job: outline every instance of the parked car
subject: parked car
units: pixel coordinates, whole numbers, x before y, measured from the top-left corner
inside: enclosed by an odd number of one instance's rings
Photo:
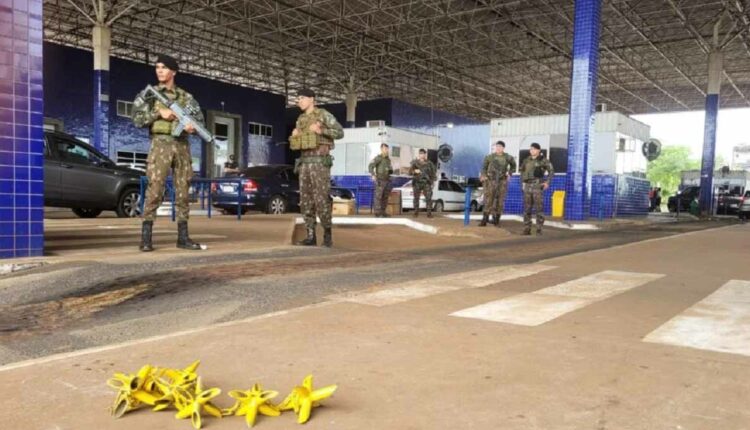
[[[46,206],[71,208],[76,215],[82,218],[94,218],[106,210],[114,210],[119,217],[136,217],[141,215],[140,198],[140,177],[142,173],[126,167],[118,166],[111,160],[91,146],[67,134],[59,132],[45,132],[44,165],[44,200]]]
[[[685,212],[689,211],[691,202],[698,196],[701,187],[695,186],[689,186],[680,191],[678,191],[676,195],[669,197],[668,202],[668,210],[671,212],[675,212],[679,209],[680,212]]]
[[[440,179],[434,183],[432,197],[433,207],[433,211],[437,212],[448,211],[463,211],[465,206],[465,189],[452,180]],[[412,181],[409,181],[401,187],[396,189],[401,192],[402,204],[402,209],[407,210],[414,210],[413,199],[414,197],[413,192]],[[420,196],[420,208],[424,208],[426,204],[424,196]],[[479,204],[475,199],[471,201],[472,208],[477,208]]]
[[[744,221],[750,219],[750,190],[747,190],[741,198],[739,203],[738,214],[739,218]]]
[[[212,205],[226,213],[237,214],[238,191],[242,213],[252,210],[256,210],[271,214],[281,214],[299,210],[299,179],[291,165],[262,165],[246,168],[237,173],[224,176],[229,179],[240,179],[242,186],[238,189],[238,183],[215,183],[211,185]],[[346,199],[353,199],[354,195],[350,190],[343,188],[331,187],[331,197],[338,197]]]
[[[738,214],[739,209],[743,195],[739,194],[724,193],[718,195],[717,200],[717,206],[716,211],[717,215],[733,215]]]

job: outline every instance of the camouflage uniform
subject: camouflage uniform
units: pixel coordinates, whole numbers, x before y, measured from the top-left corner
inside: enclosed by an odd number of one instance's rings
[[[542,227],[545,221],[543,209],[543,186],[551,180],[554,172],[551,162],[540,154],[537,158],[527,157],[520,166],[521,179],[523,183],[524,205],[524,217],[525,233],[530,232],[532,224],[531,222],[532,208],[536,211],[536,218],[537,232],[541,232]],[[545,181],[545,173],[548,175]]]
[[[374,212],[376,216],[385,216],[391,189],[391,185],[390,176],[393,172],[390,156],[378,154],[368,166],[368,170],[371,175],[375,177],[376,182],[375,193],[373,198],[374,208]]]
[[[297,160],[295,168],[299,173],[300,193],[300,207],[307,229],[316,229],[316,216],[320,218],[321,224],[324,229],[330,229],[332,224],[331,218],[330,183],[330,171],[333,159],[329,154],[334,145],[333,140],[343,138],[343,129],[333,115],[327,111],[316,107],[310,114],[302,113],[297,120],[296,129],[301,131],[309,129],[310,125],[319,122],[322,127],[322,132],[319,137],[320,141],[318,148],[301,151],[301,157]]]
[[[432,197],[433,185],[437,178],[437,167],[429,160],[422,161],[418,159],[411,161],[409,172],[412,176],[413,194],[413,205],[416,217],[418,215],[420,204],[420,195],[423,194],[426,201],[426,208],[429,215],[431,215],[432,209]],[[418,169],[420,173],[414,171]]]
[[[481,173],[485,180],[483,183],[484,193],[484,203],[483,214],[492,215],[499,219],[502,215],[507,192],[508,182],[508,175],[513,173],[516,169],[516,162],[514,158],[507,154],[498,155],[493,153],[485,157]]]
[[[188,134],[184,131],[177,139],[170,134],[177,122],[162,119],[159,114],[159,109],[167,108],[158,101],[146,96],[145,89],[135,97],[133,108],[133,122],[138,127],[149,127],[149,132],[151,139],[151,146],[147,161],[147,170],[148,186],[146,191],[143,215],[143,219],[147,221],[154,221],[156,217],[156,212],[163,199],[166,180],[171,168],[175,193],[176,218],[180,221],[187,221],[189,214],[189,193],[190,181],[193,174],[190,150],[190,145],[187,138]],[[189,93],[176,86],[170,91],[163,85],[158,85],[158,89],[166,97],[171,100],[177,100],[178,104],[192,114],[195,120],[203,124],[204,120],[203,115],[197,102]]]

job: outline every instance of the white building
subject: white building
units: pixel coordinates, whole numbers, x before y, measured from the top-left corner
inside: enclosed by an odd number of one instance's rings
[[[348,175],[368,175],[368,166],[372,159],[380,153],[380,144],[385,143],[389,144],[394,174],[407,174],[411,160],[417,157],[419,149],[437,150],[439,138],[436,136],[384,126],[377,127],[357,128],[349,128],[345,129],[343,138],[335,142],[335,147],[332,152],[334,163],[331,172],[333,176]]]
[[[750,170],[750,144],[741,144],[733,147],[731,166],[731,170]]]
[[[640,176],[646,171],[647,161],[641,152],[643,143],[650,138],[650,126],[617,112],[598,112],[595,118],[594,136],[590,147],[591,159],[589,169],[592,174],[636,174]],[[535,116],[533,117],[492,119],[491,124],[491,145],[498,140],[506,142],[506,152],[514,156],[520,163],[528,154],[528,148],[532,142],[539,143],[552,162],[557,172],[564,173],[567,167],[568,124],[569,120],[568,115]]]

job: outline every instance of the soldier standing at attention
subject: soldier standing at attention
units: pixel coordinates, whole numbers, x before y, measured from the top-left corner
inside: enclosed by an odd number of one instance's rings
[[[152,97],[148,97],[145,89],[135,97],[133,108],[133,121],[136,126],[143,128],[148,127],[151,145],[147,160],[147,172],[148,184],[145,196],[140,250],[144,252],[153,251],[152,232],[157,209],[162,204],[166,180],[171,168],[175,193],[176,216],[178,221],[178,234],[177,247],[190,250],[200,250],[201,245],[192,241],[188,235],[189,195],[190,180],[193,174],[190,147],[187,136],[195,132],[193,124],[186,125],[183,133],[178,137],[173,137],[171,133],[177,124],[174,112]],[[177,61],[173,58],[165,55],[159,55],[156,64],[157,88],[166,98],[177,101],[180,106],[192,115],[197,122],[203,123],[203,115],[197,102],[188,92],[176,86],[175,79],[178,69]]]
[[[332,220],[330,194],[330,170],[333,164],[333,159],[330,152],[334,145],[334,140],[341,139],[344,135],[343,128],[331,113],[315,106],[315,93],[309,89],[303,89],[298,92],[297,106],[302,110],[292,134],[291,140],[300,142],[301,156],[296,162],[295,169],[298,173],[300,185],[300,207],[304,218],[307,235],[305,239],[297,244],[305,246],[317,246],[316,229],[316,218],[320,218],[324,233],[323,246],[332,247]]]
[[[550,161],[541,154],[541,146],[537,143],[532,143],[530,147],[530,156],[523,161],[520,168],[521,179],[523,183],[524,207],[524,227],[523,235],[531,235],[531,224],[532,206],[536,212],[536,225],[537,235],[541,235],[544,222],[543,203],[543,192],[549,188],[549,182],[552,178],[554,174],[553,166]]]
[[[424,195],[426,202],[427,217],[432,219],[432,191],[434,182],[437,180],[437,170],[435,165],[431,161],[427,159],[427,151],[421,148],[417,159],[412,161],[410,166],[409,173],[412,176],[414,217],[419,217],[420,198],[420,194]]]
[[[484,203],[483,218],[479,225],[483,227],[487,225],[490,213],[493,217],[492,223],[499,228],[502,214],[507,193],[508,180],[512,174],[516,169],[516,160],[510,155],[505,153],[505,143],[502,141],[497,141],[494,146],[494,153],[487,155],[484,160],[480,178],[483,182],[484,194]]]
[[[374,212],[376,217],[389,217],[386,210],[391,189],[390,177],[393,172],[391,160],[389,157],[389,145],[383,142],[380,147],[380,153],[371,162],[368,167],[368,170],[376,184],[374,199]]]

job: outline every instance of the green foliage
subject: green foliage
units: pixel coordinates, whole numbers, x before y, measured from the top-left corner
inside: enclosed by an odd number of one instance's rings
[[[690,148],[686,146],[667,146],[662,148],[662,152],[658,159],[648,163],[647,172],[647,177],[651,182],[653,187],[661,187],[662,191],[661,195],[666,199],[666,197],[674,194],[677,190],[680,183],[682,172],[688,170],[696,170],[700,169],[700,161],[696,160],[690,158]]]

